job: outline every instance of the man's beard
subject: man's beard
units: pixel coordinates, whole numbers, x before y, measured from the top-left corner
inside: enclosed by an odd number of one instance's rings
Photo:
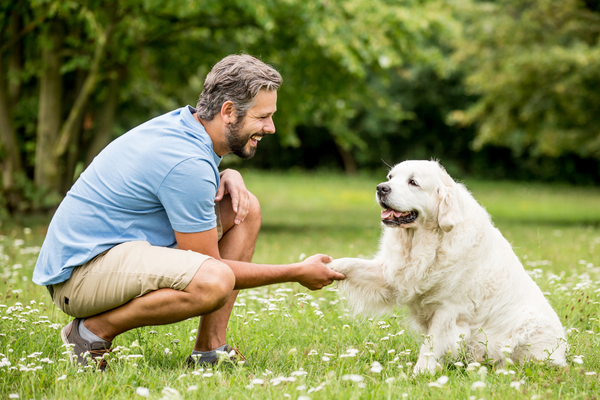
[[[231,152],[239,157],[243,159],[248,159],[254,156],[256,151],[256,147],[251,146],[250,148],[245,148],[253,134],[244,137],[240,132],[242,125],[244,119],[242,118],[234,124],[228,124],[226,129],[225,136],[229,146]]]

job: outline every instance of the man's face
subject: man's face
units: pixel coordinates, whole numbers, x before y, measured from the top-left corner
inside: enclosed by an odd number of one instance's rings
[[[275,133],[275,127],[272,117],[276,110],[277,92],[273,91],[260,90],[256,97],[256,103],[247,113],[244,117],[234,123],[228,124],[225,134],[226,139],[232,153],[243,159],[248,159],[254,156],[259,141],[266,135]]]

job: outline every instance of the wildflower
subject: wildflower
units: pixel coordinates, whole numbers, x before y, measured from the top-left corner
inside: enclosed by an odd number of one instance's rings
[[[169,348],[165,348],[164,352],[165,352],[166,355],[171,355],[172,353],[170,349]]]
[[[322,361],[326,362],[330,361],[330,358],[326,356],[322,356]]]
[[[182,399],[182,397],[180,393],[175,389],[168,387],[166,387],[162,389],[163,399],[168,400],[173,400]]]
[[[342,380],[347,381],[345,380],[349,380],[353,382],[362,382],[364,379],[364,377],[360,375],[352,374],[342,375]]]
[[[590,376],[598,374],[594,371],[588,371],[590,372],[585,372],[585,375]]]
[[[253,379],[250,383],[252,385],[262,385],[264,384],[264,380],[259,378],[257,378]]]
[[[434,387],[441,388],[444,384],[448,382],[449,378],[446,376],[441,376],[439,379],[434,382],[431,382],[427,385],[430,387]]]
[[[375,360],[372,364],[370,371],[376,373],[380,373],[382,370],[383,369],[380,363],[376,361]]]
[[[310,388],[308,391],[308,395],[309,394],[313,392],[319,391],[323,389],[325,385],[324,383],[323,383],[318,386],[314,388]]]
[[[15,393],[11,393],[10,395],[9,393],[9,399],[17,399],[19,398],[19,394]]]
[[[58,381],[64,380],[68,377],[66,375],[62,375],[55,380]]]
[[[0,361],[0,368],[5,366],[9,367],[11,366],[11,362],[5,357]]]
[[[187,390],[188,392],[198,390],[199,386],[198,388],[198,385],[192,385],[188,387]]]
[[[270,382],[273,386],[276,386],[283,382],[294,382],[298,379],[294,377],[289,377],[279,376],[279,377],[271,379]]]
[[[309,351],[308,356],[317,355],[318,355],[318,352],[315,350],[310,350],[310,353]]]
[[[573,357],[572,362],[573,362],[577,364],[583,364],[583,359],[582,361],[583,356],[582,355],[578,355]]]
[[[471,386],[471,388],[472,390],[479,389],[486,387],[486,384],[484,382],[480,381],[475,381]]]
[[[481,366],[481,364],[477,362],[471,362],[473,363],[469,363],[466,370],[469,371],[473,371],[479,367]]]
[[[519,380],[521,381],[515,381],[510,383],[510,387],[512,388],[516,388],[514,389],[519,390],[520,386],[525,383],[524,380]]]
[[[297,376],[301,376],[309,374],[305,371],[301,369],[298,371],[293,371],[291,374],[292,377]]]

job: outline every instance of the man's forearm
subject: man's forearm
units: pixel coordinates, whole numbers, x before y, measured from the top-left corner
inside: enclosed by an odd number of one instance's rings
[[[253,288],[266,285],[288,282],[297,282],[301,274],[302,267],[300,264],[280,265],[257,264],[238,261],[228,260],[220,260],[228,265],[232,270],[236,279],[235,290]]]

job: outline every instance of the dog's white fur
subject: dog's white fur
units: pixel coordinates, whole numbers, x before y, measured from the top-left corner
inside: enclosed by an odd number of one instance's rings
[[[530,359],[547,360],[558,366],[566,365],[565,353],[567,348],[564,329],[558,317],[536,284],[526,272],[508,242],[493,225],[487,212],[471,195],[463,185],[455,182],[436,161],[404,161],[391,170],[386,183],[391,190],[386,196],[378,196],[378,201],[397,211],[418,211],[418,217],[414,222],[396,227],[384,226],[379,252],[374,260],[344,258],[334,260],[329,267],[347,276],[340,285],[355,313],[377,314],[390,311],[396,305],[407,305],[414,323],[426,336],[413,372],[434,372],[438,361],[458,356],[463,349],[472,360],[481,361],[489,359],[501,364],[508,358],[522,362]]]

